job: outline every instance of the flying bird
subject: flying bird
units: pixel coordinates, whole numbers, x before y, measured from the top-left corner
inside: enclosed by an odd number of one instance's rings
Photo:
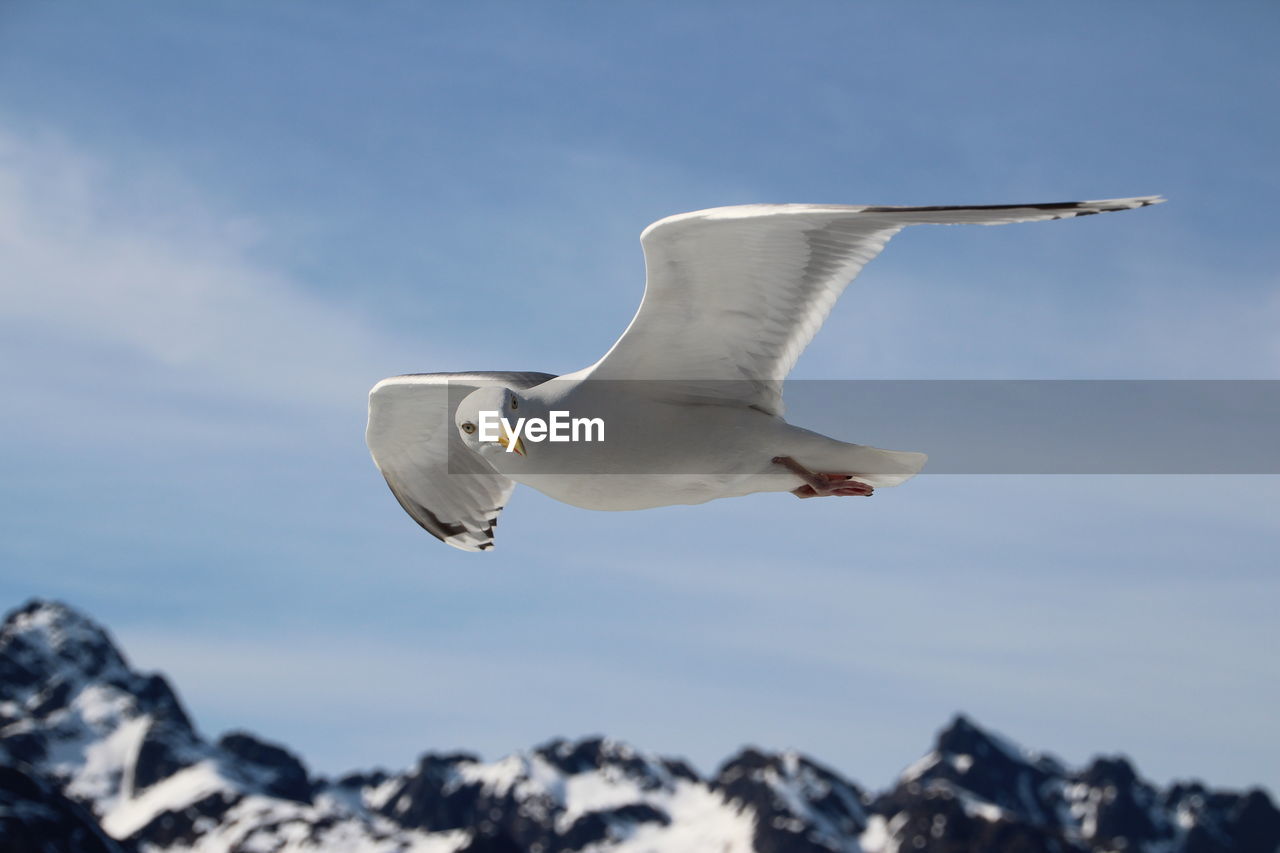
[[[400,504],[424,529],[449,545],[472,552],[492,548],[497,519],[518,482],[573,506],[601,510],[634,510],[770,491],[790,492],[799,497],[871,495],[876,488],[901,484],[921,471],[927,456],[842,442],[792,425],[783,420],[782,383],[844,289],[900,229],[915,224],[1000,224],[1069,218],[1154,205],[1164,199],[1148,197],[1040,204],[920,207],[766,204],[723,207],[669,216],[648,226],[640,235],[648,275],[637,315],[610,350],[594,365],[563,376],[534,372],[425,373],[390,377],[370,391],[366,440],[374,460]]]

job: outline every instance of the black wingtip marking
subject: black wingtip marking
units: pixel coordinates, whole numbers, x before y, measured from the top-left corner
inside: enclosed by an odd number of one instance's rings
[[[469,532],[463,524],[442,521],[432,510],[405,496],[384,473],[384,477],[393,494],[404,510],[424,529],[441,541],[465,535]],[[482,534],[492,536],[493,523]],[[479,548],[492,547],[492,542],[480,544]]]
[[[1079,207],[1085,202],[1056,202],[1054,203],[1021,204],[975,205],[898,206],[886,206],[866,207],[863,212],[887,213],[916,212],[930,212],[976,210],[1001,210],[1024,209],[1059,210],[1067,210]]]
[[[1010,210],[1023,209],[1073,211],[1062,218],[1072,215],[1079,216],[1090,215],[1102,212],[1113,212],[1149,206],[1157,202],[1149,200],[1141,200],[1135,205],[1114,205],[1091,210],[1080,209],[1097,203],[1081,201],[1025,204],[973,205],[905,206],[870,206],[863,209],[863,213],[888,213],[935,212],[977,210]]]

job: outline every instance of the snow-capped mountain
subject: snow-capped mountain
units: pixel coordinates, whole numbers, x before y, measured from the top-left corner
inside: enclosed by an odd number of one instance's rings
[[[939,736],[932,751],[907,769],[893,790],[872,794],[803,755],[744,749],[707,779],[679,760],[652,755],[609,739],[557,740],[492,763],[464,753],[428,754],[402,773],[353,773],[335,781],[313,777],[291,751],[238,731],[211,743],[197,732],[165,678],[134,671],[103,628],[63,604],[34,600],[9,614],[0,628],[0,853],[151,853],[155,851],[327,851],[347,853],[754,853],[1041,853],[1275,853],[1280,846],[1280,815],[1266,792],[1216,792],[1193,782],[1160,789],[1140,778],[1124,758],[1101,758],[1079,771],[1021,749],[959,716]]]

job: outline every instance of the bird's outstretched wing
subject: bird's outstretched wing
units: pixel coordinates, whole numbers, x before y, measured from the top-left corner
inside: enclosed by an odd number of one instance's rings
[[[496,520],[515,486],[514,482],[500,474],[462,442],[453,421],[457,405],[469,392],[485,385],[498,384],[517,389],[528,388],[554,378],[551,374],[528,372],[476,372],[403,375],[380,381],[370,392],[366,440],[374,460],[401,506],[425,529],[447,544],[470,552],[492,548]]]
[[[781,383],[822,324],[844,288],[900,229],[913,224],[994,224],[1059,219],[1148,206],[1164,199],[1149,197],[1023,205],[895,207],[785,204],[724,207],[671,216],[651,224],[641,235],[647,270],[646,288],[640,308],[624,334],[589,374],[592,380],[665,380],[697,386],[691,397],[709,396],[782,414]]]

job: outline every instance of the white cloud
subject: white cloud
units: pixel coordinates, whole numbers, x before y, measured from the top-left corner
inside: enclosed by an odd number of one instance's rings
[[[285,273],[254,261],[254,245],[261,237],[253,220],[214,209],[184,179],[158,172],[144,175],[95,158],[54,132],[0,134],[0,325],[6,327],[5,359],[38,366],[46,377],[60,365],[92,366],[108,359],[190,389],[297,404],[346,405],[392,364],[405,362],[404,352],[380,336],[366,319],[319,299]]]

